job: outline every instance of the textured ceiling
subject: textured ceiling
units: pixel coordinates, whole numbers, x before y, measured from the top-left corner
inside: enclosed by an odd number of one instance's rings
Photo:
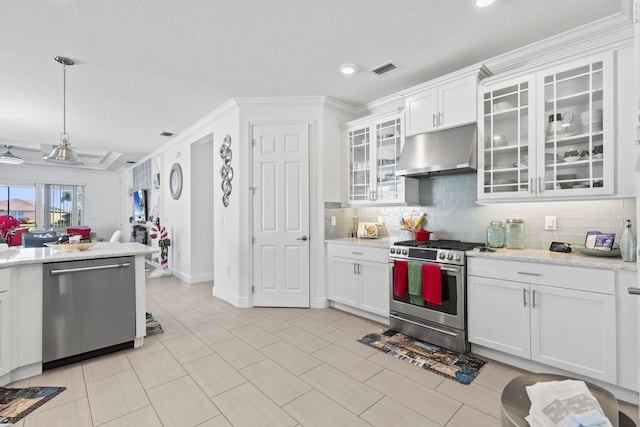
[[[328,95],[357,106],[449,72],[601,18],[628,11],[632,0],[498,0],[489,8],[477,9],[466,0],[5,0],[0,9],[0,144],[14,144],[13,153],[38,162],[52,144],[57,144],[62,127],[62,66],[53,60],[58,55],[73,59],[77,64],[67,68],[67,127],[71,144],[94,169],[117,170],[126,160],[137,161],[166,142],[167,138],[158,135],[163,131],[181,132],[232,97]],[[392,59],[402,67],[382,78],[367,71]],[[357,63],[363,71],[349,78],[339,74],[338,67],[345,62]]]

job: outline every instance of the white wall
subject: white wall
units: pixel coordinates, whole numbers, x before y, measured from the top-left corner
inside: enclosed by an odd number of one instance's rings
[[[213,231],[214,238],[213,243],[215,265],[213,295],[225,300],[237,306],[241,304],[240,289],[240,281],[241,257],[248,255],[242,253],[240,247],[241,230],[250,228],[247,223],[243,223],[240,217],[242,197],[247,197],[247,191],[241,191],[242,185],[247,185],[245,180],[243,183],[242,175],[247,173],[245,168],[241,167],[240,154],[241,150],[239,114],[234,102],[234,107],[229,109],[226,114],[218,118],[212,128],[214,153],[213,158],[213,171],[219,171],[223,163],[217,151],[226,135],[230,135],[232,155],[231,166],[234,171],[234,177],[232,181],[232,190],[228,207],[224,207],[222,201],[221,178],[214,174],[213,197],[214,214]]]
[[[213,250],[214,232],[214,212],[213,189],[215,178],[213,165],[213,135],[208,135],[190,145],[191,168],[187,172],[191,174],[191,208],[190,224],[191,228],[190,276],[192,281],[196,283],[213,280],[214,262]]]
[[[190,152],[190,141],[185,140],[169,147],[164,153],[165,157],[164,171],[160,175],[166,183],[162,191],[169,192],[168,180],[171,168],[174,163],[180,164],[183,174],[183,183],[181,197],[176,201],[170,196],[165,198],[163,204],[160,208],[163,224],[167,229],[171,238],[169,266],[175,276],[189,283],[191,282],[190,272],[191,242],[191,230],[190,213],[192,197],[191,190],[191,182],[192,178],[190,172],[191,165]]]
[[[40,166],[32,165],[8,165],[2,164],[0,168],[0,183],[8,185],[32,186],[36,183],[47,183],[85,185],[85,196],[84,205],[85,209],[84,218],[85,225],[89,226],[96,233],[98,238],[108,240],[116,229],[120,229],[122,225],[121,208],[122,199],[121,195],[120,176],[116,173],[86,170],[81,167],[63,167],[44,165]]]

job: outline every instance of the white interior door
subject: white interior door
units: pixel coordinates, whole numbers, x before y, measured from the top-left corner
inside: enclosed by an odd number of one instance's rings
[[[637,204],[638,197],[640,194],[640,148],[637,146],[640,139],[640,21],[637,14],[640,13],[640,0],[634,0],[633,5],[634,12],[635,54],[635,77],[636,119],[636,127],[635,131],[636,141],[635,140],[636,148],[636,171],[635,175],[636,181],[636,231],[640,231],[640,205]],[[640,291],[640,268],[637,273],[637,288],[629,291],[633,293]],[[640,348],[638,354],[638,390],[640,393]],[[640,266],[640,248],[637,248],[636,264],[639,268]],[[640,336],[640,316],[638,316],[638,333]],[[640,313],[640,293],[638,296],[638,308]]]
[[[309,145],[309,126],[305,124],[291,124],[287,125],[257,125],[252,128],[253,146],[253,287],[253,306],[302,307],[309,307],[309,173],[308,169]]]

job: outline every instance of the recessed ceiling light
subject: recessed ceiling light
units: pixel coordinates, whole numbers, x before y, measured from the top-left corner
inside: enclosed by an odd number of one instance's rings
[[[173,133],[164,131],[160,133],[160,136],[169,137],[173,136],[175,134]]]
[[[354,64],[344,64],[339,67],[340,72],[345,75],[350,75],[354,74],[358,70],[358,66]]]
[[[496,0],[472,0],[474,5],[477,7],[485,7],[490,5]]]

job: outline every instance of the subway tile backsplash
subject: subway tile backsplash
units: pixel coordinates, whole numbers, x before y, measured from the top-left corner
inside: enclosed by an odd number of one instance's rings
[[[636,199],[632,198],[591,201],[558,201],[503,203],[481,205],[476,203],[476,174],[464,174],[420,179],[420,206],[405,206],[326,209],[326,238],[347,237],[354,217],[359,221],[376,222],[380,216],[384,224],[379,231],[382,236],[387,235],[396,240],[411,239],[410,233],[401,230],[401,218],[419,214],[423,212],[427,213],[427,222],[424,228],[432,232],[431,239],[452,239],[468,241],[482,242],[486,241],[486,229],[490,221],[497,220],[505,221],[509,218],[519,218],[524,220],[525,246],[529,249],[548,249],[551,241],[560,241],[572,243],[584,243],[585,232],[595,230],[603,232],[617,233],[616,240],[622,235],[625,218],[636,219]],[[544,231],[544,216],[557,216],[557,231]],[[331,226],[330,217],[336,216],[336,226]]]

